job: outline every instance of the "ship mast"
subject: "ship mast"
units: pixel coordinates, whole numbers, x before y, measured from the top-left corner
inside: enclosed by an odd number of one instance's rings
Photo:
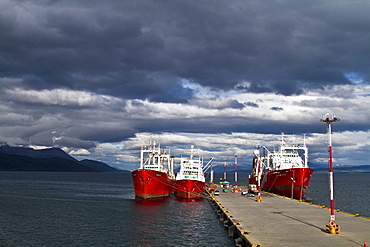
[[[306,136],[304,133],[304,145],[303,143],[304,157],[305,159],[304,160],[305,168],[309,167],[308,166],[308,150],[306,144]]]

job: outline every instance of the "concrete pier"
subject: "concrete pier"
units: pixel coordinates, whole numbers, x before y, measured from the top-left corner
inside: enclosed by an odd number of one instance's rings
[[[211,195],[211,202],[218,216],[228,230],[229,237],[234,237],[236,246],[261,246],[265,247],[274,246],[347,246],[364,246],[364,241],[370,242],[370,219],[365,217],[358,216],[344,212],[336,211],[336,224],[340,226],[340,234],[328,234],[325,230],[330,218],[330,210],[325,207],[271,194],[267,193],[262,193],[263,202],[256,202],[256,197],[246,197],[241,195],[241,193],[224,192],[219,187],[220,195],[218,196]]]

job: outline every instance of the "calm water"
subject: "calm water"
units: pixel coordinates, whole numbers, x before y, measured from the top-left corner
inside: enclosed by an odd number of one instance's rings
[[[233,246],[233,242],[228,238],[225,230],[218,220],[207,200],[190,201],[178,200],[174,197],[156,200],[144,201],[138,201],[134,199],[133,186],[130,174],[116,173],[64,173],[0,172],[0,246]]]
[[[335,208],[347,212],[355,214],[359,214],[363,216],[370,217],[370,173],[360,173],[356,174],[348,173],[334,173],[334,194]],[[326,174],[316,174],[314,173],[310,183],[310,187],[306,193],[306,197],[314,202],[314,203],[322,205],[330,206],[328,175]]]
[[[207,200],[179,200],[174,197],[156,200],[140,201],[134,199],[133,187],[130,174],[116,173],[62,173],[0,172],[0,246],[233,246],[233,241],[228,239],[226,231],[217,218]],[[344,211],[370,216],[369,198],[370,190],[370,174],[335,174],[335,197],[336,207]],[[327,174],[314,174],[307,195],[314,202],[318,204],[329,205]],[[247,185],[247,174],[239,174],[239,184]]]

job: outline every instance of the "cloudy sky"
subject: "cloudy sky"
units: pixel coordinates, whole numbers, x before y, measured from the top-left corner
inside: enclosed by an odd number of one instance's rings
[[[326,124],[319,121],[324,113],[335,113],[341,121],[333,124],[333,144],[335,165],[369,165],[370,155],[370,84],[370,2],[366,0],[274,1],[230,0],[204,1],[100,1],[89,0],[71,1],[42,0],[22,1],[0,0],[0,141],[13,145],[22,145],[36,148],[59,147],[78,159],[95,159],[130,171],[138,166],[139,147],[148,144],[150,136],[176,156],[186,155],[191,145],[195,145],[198,154],[206,158],[215,157],[214,164],[222,164],[225,159],[233,160],[233,154],[238,153],[240,164],[250,164],[254,145],[265,145],[272,147],[278,144],[281,131],[299,138],[305,133],[310,150],[310,161],[315,163],[328,162]]]

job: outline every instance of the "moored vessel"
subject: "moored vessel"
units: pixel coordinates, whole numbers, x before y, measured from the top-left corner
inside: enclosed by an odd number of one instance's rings
[[[267,147],[263,146],[254,151],[253,166],[252,172],[249,176],[249,185],[252,191],[257,192],[259,187],[262,190],[297,199],[302,200],[309,185],[310,179],[314,169],[308,168],[308,149],[305,143],[305,138],[303,145],[296,144],[286,145],[284,134],[282,133],[280,148],[271,152]]]
[[[131,172],[133,180],[135,195],[138,198],[144,199],[159,198],[169,196],[173,192],[175,187],[174,178],[173,166],[174,162],[174,157],[160,148],[160,145],[157,146],[156,143],[150,140],[150,145],[142,147],[140,151],[140,168]]]
[[[191,149],[190,158],[181,158],[180,165],[180,169],[176,176],[176,181],[175,196],[188,199],[200,198],[204,196],[205,189],[206,183],[205,179],[204,170],[208,168],[211,163],[213,158],[203,167],[203,161],[200,157],[198,158],[194,158],[194,147],[192,144]]]

